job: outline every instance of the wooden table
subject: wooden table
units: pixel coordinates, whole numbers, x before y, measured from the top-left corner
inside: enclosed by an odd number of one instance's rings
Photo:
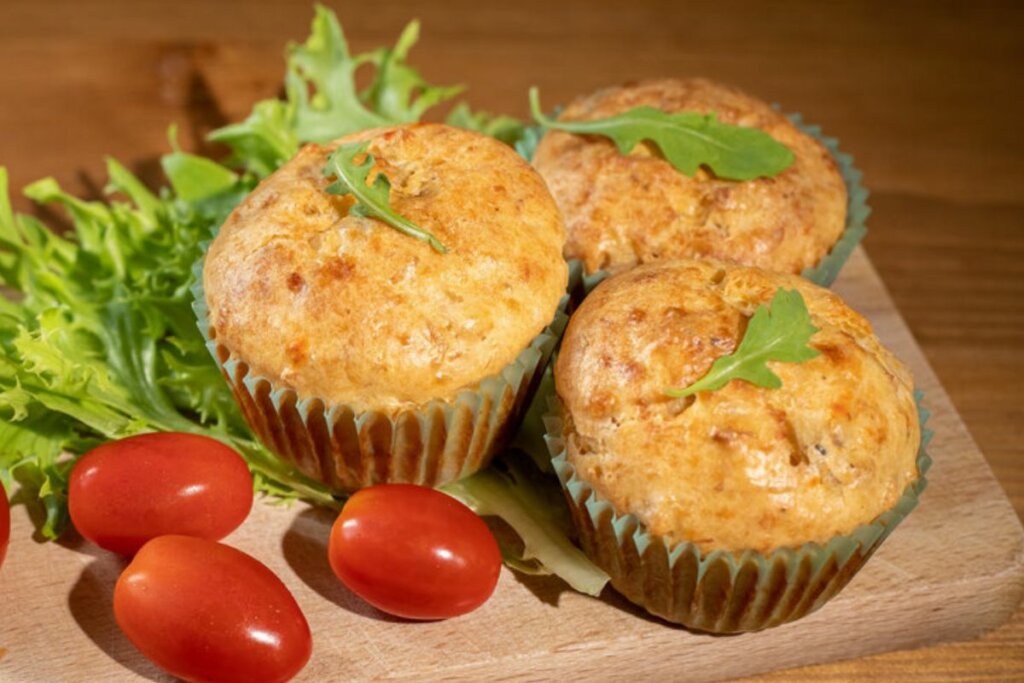
[[[1020,514],[1024,515],[1024,345],[1024,143],[1019,126],[1024,117],[1019,72],[1024,60],[1024,7],[1011,2],[961,3],[820,3],[545,2],[492,3],[460,0],[426,8],[405,1],[337,7],[355,50],[389,43],[411,16],[423,19],[423,38],[412,59],[434,83],[467,82],[474,105],[523,115],[527,86],[537,84],[551,103],[606,84],[655,75],[703,75],[734,83],[818,122],[854,154],[873,193],[868,250],[920,343]],[[177,120],[185,146],[202,149],[202,132],[245,114],[254,100],[279,88],[284,42],[305,37],[312,8],[282,1],[157,3],[122,0],[5,0],[0,6],[0,163],[10,168],[13,188],[48,174],[85,196],[99,192],[104,154],[118,157],[158,184],[157,156],[166,150],[165,125]],[[1024,609],[1010,623],[978,640],[766,675],[755,680],[1021,680],[1024,676]]]

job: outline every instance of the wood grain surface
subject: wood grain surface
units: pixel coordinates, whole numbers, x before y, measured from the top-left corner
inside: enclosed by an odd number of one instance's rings
[[[1024,6],[1014,2],[713,2],[489,2],[461,0],[425,6],[404,2],[335,5],[357,50],[392,41],[406,20],[417,15],[425,26],[412,59],[432,81],[469,83],[471,101],[478,106],[524,115],[526,87],[537,83],[551,102],[607,84],[656,75],[703,75],[732,82],[821,124],[858,158],[874,207],[867,248],[907,322],[1020,516],[1024,511],[1024,355],[1024,163],[1024,137],[1018,133],[1024,110],[1019,73],[1024,60]],[[166,150],[165,125],[177,121],[187,147],[202,149],[202,132],[246,113],[254,99],[276,92],[281,78],[283,43],[305,37],[312,9],[302,2],[169,2],[4,0],[0,5],[0,163],[10,168],[13,188],[47,174],[87,196],[102,188],[102,157],[116,155],[158,184],[155,159]],[[1018,610],[1010,623],[978,640],[766,675],[760,680],[1024,680],[1024,611]]]
[[[484,608],[459,619],[423,624],[392,619],[368,606],[336,582],[326,560],[326,541],[334,515],[300,506],[288,509],[261,503],[227,542],[264,561],[291,589],[311,624],[315,654],[296,681],[353,680],[461,681],[558,680],[571,678],[711,681],[770,670],[973,637],[1006,621],[1024,593],[1024,530],[864,254],[858,250],[835,285],[844,298],[869,318],[883,342],[909,364],[933,414],[928,425],[937,434],[929,451],[935,461],[921,502],[841,594],[815,614],[792,624],[752,634],[718,637],[692,633],[649,617],[608,588],[598,600],[571,592],[558,579],[520,576],[504,569],[498,589]],[[111,590],[125,562],[69,533],[59,544],[33,544],[28,511],[16,508],[10,556],[3,570],[4,604],[12,606],[0,627],[0,645],[9,652],[0,662],[0,679],[20,683],[57,680],[105,681],[166,680],[123,636],[112,619]],[[956,539],[957,553],[949,553],[950,539]]]

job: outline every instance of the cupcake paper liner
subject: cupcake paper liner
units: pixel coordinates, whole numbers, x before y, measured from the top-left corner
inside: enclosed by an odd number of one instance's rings
[[[922,406],[923,394],[919,390],[914,393],[921,429],[921,440],[916,459],[918,478],[906,487],[896,504],[867,524],[860,525],[849,534],[834,537],[825,544],[814,542],[764,553],[751,550],[702,552],[698,545],[687,542],[670,543],[664,538],[650,533],[636,515],[620,513],[581,478],[567,458],[561,406],[553,392],[535,399],[548,401],[548,412],[543,419],[546,434],[544,439],[571,513],[584,552],[609,575],[612,586],[627,598],[653,614],[695,630],[717,633],[756,631],[792,621],[813,612],[842,590],[891,532],[913,510],[927,484],[926,474],[933,462],[925,450],[933,435],[925,426],[930,413]],[[570,264],[570,297],[576,304],[609,275],[602,271],[584,276],[582,262]]]
[[[869,191],[861,185],[863,173],[854,167],[852,156],[839,150],[839,139],[823,135],[820,126],[805,123],[801,114],[795,113],[786,115],[802,131],[810,135],[824,145],[837,164],[847,190],[847,211],[845,228],[840,238],[827,255],[815,266],[803,270],[801,276],[821,286],[829,287],[833,283],[852,252],[867,234],[866,222],[871,210],[867,203]]]
[[[867,232],[866,221],[871,212],[867,202],[869,192],[861,184],[863,173],[853,166],[853,157],[839,149],[839,139],[822,134],[821,126],[805,123],[800,113],[786,114],[799,129],[817,140],[825,147],[836,162],[847,191],[847,208],[845,228],[840,238],[827,254],[815,266],[804,269],[800,274],[805,278],[824,287],[831,286],[856,246],[863,240]],[[543,134],[542,126],[528,126],[515,146],[516,151],[528,161],[532,162],[532,158]],[[604,271],[598,271],[590,276],[599,276]]]
[[[925,449],[933,433],[924,428],[929,413],[921,406],[922,393],[914,392],[923,433],[917,457],[918,479],[907,487],[895,505],[870,522],[823,544],[811,542],[792,548],[780,548],[769,552],[716,550],[706,554],[693,542],[668,543],[664,538],[650,533],[635,515],[619,513],[584,480],[568,460],[557,398],[549,397],[550,407],[556,411],[545,418],[546,440],[585,553],[608,574],[616,590],[651,613],[694,630],[721,633],[755,631],[793,621],[817,609],[841,591],[887,537],[915,506],[927,483],[926,474],[932,462]]]
[[[216,330],[210,325],[201,275],[208,242],[202,245],[203,255],[194,266],[193,305],[199,328],[208,348],[231,389],[250,427],[263,443],[280,458],[295,465],[302,473],[337,491],[349,491],[384,482],[411,483],[435,487],[469,475],[487,465],[509,438],[514,434],[567,323],[568,296],[564,296],[551,323],[503,370],[481,380],[475,388],[462,389],[450,400],[437,399],[393,413],[371,410],[360,411],[344,403],[333,403],[314,396],[301,396],[293,389],[252,372],[249,366],[216,338]]]

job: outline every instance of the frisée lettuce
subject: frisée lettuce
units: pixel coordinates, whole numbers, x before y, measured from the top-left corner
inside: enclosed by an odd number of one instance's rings
[[[259,101],[245,120],[213,132],[211,139],[228,145],[232,155],[223,163],[179,150],[171,128],[171,150],[161,161],[169,185],[154,193],[117,161],[107,160],[106,199],[86,202],[67,193],[50,177],[25,187],[25,195],[39,204],[60,208],[69,217],[70,231],[58,235],[33,216],[13,213],[6,170],[0,167],[0,283],[7,291],[0,299],[0,479],[10,490],[17,481],[15,502],[41,507],[39,534],[56,539],[67,526],[67,482],[76,457],[105,441],[151,431],[179,431],[209,435],[231,445],[247,459],[258,491],[279,499],[301,499],[317,505],[340,507],[341,500],[273,455],[251,434],[198,329],[191,306],[192,267],[217,227],[258,182],[292,156],[304,142],[329,140],[359,129],[417,120],[426,110],[457,95],[462,88],[430,86],[405,60],[418,35],[418,24],[410,23],[394,47],[352,56],[336,16],[318,6],[308,41],[288,49],[284,99]],[[550,493],[553,480],[529,473],[533,463],[512,460],[451,486],[450,493],[481,513],[500,516],[522,537],[524,552],[505,551],[512,566],[557,573],[578,589],[596,595],[607,579],[569,540],[563,501]],[[457,123],[507,137],[515,122],[473,114],[463,105],[457,109]],[[371,85],[361,90],[355,86],[355,70],[366,63],[375,69]]]

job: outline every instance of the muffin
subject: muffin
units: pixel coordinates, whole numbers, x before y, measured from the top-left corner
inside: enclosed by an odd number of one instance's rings
[[[270,449],[312,478],[347,491],[383,481],[440,485],[481,468],[510,433],[559,334],[551,326],[566,288],[568,270],[561,255],[565,231],[556,205],[539,175],[507,146],[480,134],[438,124],[413,124],[365,131],[326,145],[310,144],[255,189],[228,218],[211,244],[201,265],[197,301],[201,325],[250,425]],[[368,140],[375,170],[390,180],[390,208],[439,239],[448,251],[444,254],[376,219],[350,214],[354,197],[325,192],[332,179],[323,173],[328,156],[339,144]]]
[[[589,120],[614,116],[643,105],[671,113],[686,112],[715,113],[723,123],[761,129],[792,150],[796,160],[777,176],[739,182],[719,178],[703,166],[691,178],[661,157],[655,144],[642,142],[628,155],[621,154],[610,139],[595,135],[582,136],[552,129],[541,138],[532,162],[545,179],[565,217],[567,231],[566,258],[582,259],[587,271],[617,272],[658,259],[709,258],[726,260],[795,275],[818,265],[839,241],[847,224],[847,186],[828,148],[769,105],[737,89],[704,79],[664,79],[605,89],[571,102],[561,113],[559,120]],[[858,241],[863,232],[862,224],[853,235]],[[843,259],[854,244],[843,250]]]
[[[756,630],[795,619],[820,606],[843,587],[891,529],[915,505],[926,465],[920,457],[921,429],[910,375],[906,367],[878,342],[868,323],[835,295],[798,277],[713,261],[664,261],[642,266],[606,280],[585,299],[569,323],[555,369],[556,391],[562,419],[552,432],[556,463],[586,552],[609,574],[616,589],[652,613],[693,628],[716,632]],[[768,366],[781,380],[780,388],[767,388],[737,379],[716,390],[673,399],[666,389],[687,387],[705,375],[715,360],[736,350],[758,305],[769,303],[780,288],[801,293],[816,331],[807,343],[819,355],[800,363],[769,361]]]

